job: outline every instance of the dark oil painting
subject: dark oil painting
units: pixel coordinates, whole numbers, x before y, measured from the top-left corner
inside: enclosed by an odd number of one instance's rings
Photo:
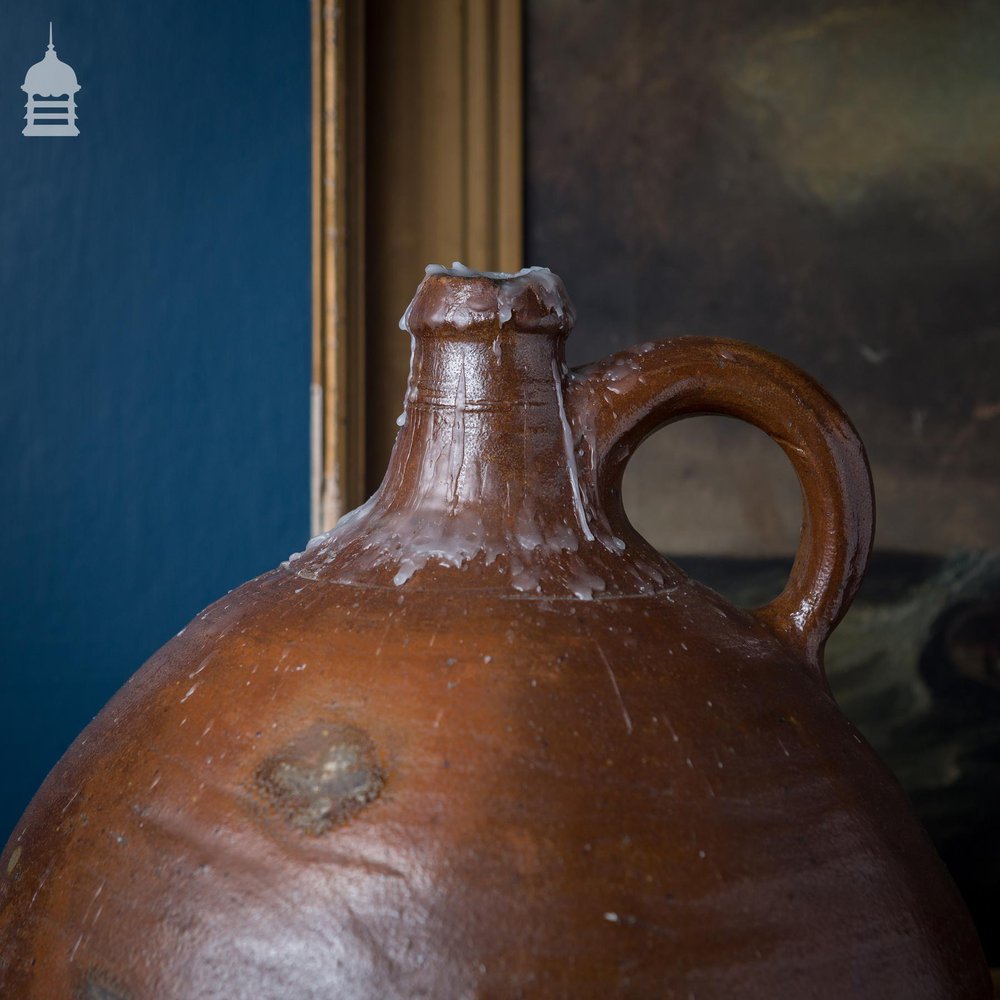
[[[823,383],[850,413],[868,447],[879,501],[876,549],[866,587],[828,648],[827,667],[838,700],[898,775],[973,911],[992,965],[1000,965],[1000,356],[1000,4],[985,2],[726,0],[526,0],[526,263],[547,265],[564,278],[580,319],[567,351],[575,364],[645,340],[692,334],[737,337],[791,358]],[[698,577],[744,603],[767,599],[781,587],[802,517],[797,487],[780,451],[760,433],[718,418],[698,418],[659,432],[639,450],[626,481],[626,503],[638,529]]]

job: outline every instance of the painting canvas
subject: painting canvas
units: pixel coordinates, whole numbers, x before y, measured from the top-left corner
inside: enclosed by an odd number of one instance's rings
[[[526,7],[526,257],[562,274],[581,318],[567,351],[575,364],[643,340],[691,334],[737,337],[786,355],[823,382],[850,413],[869,449],[879,505],[876,551],[868,584],[828,651],[829,676],[840,701],[900,778],[974,911],[991,962],[1000,965],[1000,923],[994,902],[1000,889],[1000,522],[1000,401],[996,376],[1000,368],[1000,6],[969,2],[736,2],[529,0]],[[763,435],[720,418],[699,418],[658,433],[640,449],[626,479],[626,505],[638,529],[707,582],[747,604],[767,598],[781,587],[801,516],[798,488],[782,454]]]

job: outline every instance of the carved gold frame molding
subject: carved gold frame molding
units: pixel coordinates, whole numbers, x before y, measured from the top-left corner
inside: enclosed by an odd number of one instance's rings
[[[357,505],[378,484],[393,438],[408,365],[409,345],[396,324],[427,263],[459,260],[482,269],[515,270],[522,266],[523,175],[522,20],[519,0],[312,0],[313,121],[313,251],[312,524],[314,534],[328,529],[343,512]]]

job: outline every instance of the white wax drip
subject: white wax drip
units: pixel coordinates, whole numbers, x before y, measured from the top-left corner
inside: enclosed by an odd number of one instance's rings
[[[566,295],[560,278],[547,268],[538,266],[527,267],[515,272],[478,271],[471,268],[455,260],[449,268],[438,264],[428,264],[425,269],[425,276],[447,276],[461,278],[485,278],[498,283],[497,296],[498,317],[501,327],[512,319],[514,301],[526,287],[532,288],[542,305],[551,313],[561,318],[565,315]],[[409,318],[412,300],[399,321],[399,328],[410,333]]]

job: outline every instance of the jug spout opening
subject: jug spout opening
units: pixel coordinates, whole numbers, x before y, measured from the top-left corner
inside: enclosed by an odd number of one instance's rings
[[[435,264],[427,265],[425,276],[400,321],[400,327],[414,336],[458,337],[473,336],[493,339],[501,329],[514,329],[522,333],[549,334],[564,338],[573,327],[575,311],[560,278],[545,267],[529,267],[516,272],[479,272],[455,261],[450,268]]]

